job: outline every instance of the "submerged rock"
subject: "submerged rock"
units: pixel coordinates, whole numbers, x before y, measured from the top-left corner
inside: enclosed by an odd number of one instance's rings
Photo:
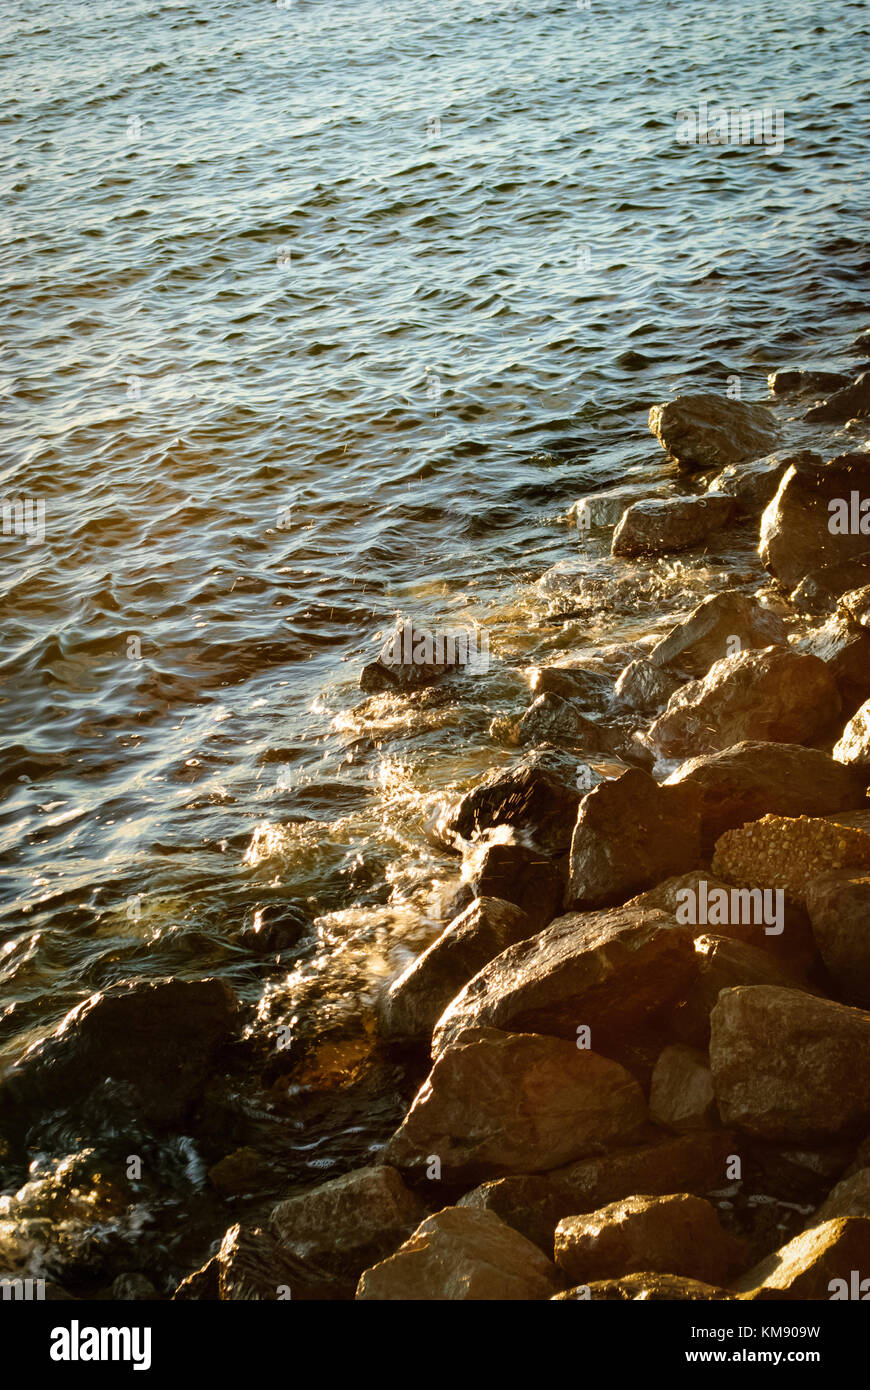
[[[787,1244],[757,1264],[732,1285],[734,1291],[752,1299],[768,1299],[825,1300],[863,1297],[861,1290],[854,1290],[852,1271],[859,1271],[859,1284],[864,1271],[870,1268],[870,1220],[842,1218],[825,1222],[799,1234]]]
[[[748,404],[713,393],[694,393],[651,408],[649,418],[649,428],[669,455],[686,469],[712,468],[759,457],[769,452],[776,445],[778,429],[772,412],[766,406]]]
[[[613,681],[605,672],[589,667],[548,666],[531,668],[529,679],[530,689],[536,697],[542,694],[551,693],[573,700],[580,707],[596,712],[609,703],[613,694]]]
[[[794,901],[803,904],[808,884],[823,873],[840,868],[870,868],[870,833],[826,819],[801,816],[793,819],[767,814],[758,821],[726,833],[717,841],[713,861],[713,872],[736,883],[751,887],[780,888]]]
[[[847,724],[840,739],[833,749],[833,756],[835,760],[860,774],[870,771],[870,700],[867,700]]]
[[[726,525],[732,517],[734,506],[731,499],[723,495],[708,494],[702,497],[664,499],[660,500],[651,499],[635,503],[625,512],[613,534],[611,555],[627,557],[684,550],[700,544],[714,531]]]
[[[853,493],[864,499],[870,498],[870,454],[852,453],[838,456],[825,463],[795,461],[784,475],[777,493],[762,516],[759,553],[766,568],[790,590],[818,568],[855,560],[870,548],[870,513],[865,514],[856,531],[839,531],[835,511],[844,504],[850,508]]]
[[[515,766],[490,773],[449,812],[440,828],[445,835],[469,841],[484,831],[503,824],[527,832],[539,847],[551,854],[568,849],[582,793],[578,785],[578,774],[585,780],[599,780],[599,776],[573,756],[555,749],[545,747],[530,751]]]
[[[375,660],[362,668],[359,680],[360,689],[367,693],[393,692],[406,694],[433,684],[449,674],[474,673],[476,652],[471,651],[467,632],[454,629],[437,637],[425,629],[415,627],[406,620],[392,632]]]
[[[747,649],[765,648],[787,642],[787,629],[781,617],[755,599],[736,590],[727,590],[708,597],[684,620],[675,626],[650,652],[650,661],[656,666],[676,666],[696,677],[704,677],[714,662]]]

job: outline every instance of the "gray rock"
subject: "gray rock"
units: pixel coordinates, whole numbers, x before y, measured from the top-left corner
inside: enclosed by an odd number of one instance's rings
[[[685,468],[696,469],[723,467],[731,463],[758,458],[770,452],[777,442],[777,428],[774,416],[766,406],[748,404],[712,393],[698,393],[681,397],[674,401],[654,406],[650,411],[649,426],[669,455]]]
[[[813,392],[834,392],[850,385],[852,378],[846,374],[826,371],[796,369],[787,369],[771,373],[768,378],[770,388],[776,395],[784,395],[788,394],[801,395]]]

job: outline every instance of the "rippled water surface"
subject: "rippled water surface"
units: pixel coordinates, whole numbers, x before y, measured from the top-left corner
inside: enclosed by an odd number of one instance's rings
[[[500,0],[321,0],[42,5],[13,0],[0,21],[2,84],[3,496],[45,499],[45,541],[4,534],[2,544],[0,1046],[10,1057],[85,995],[124,977],[223,974],[266,1016],[274,989],[323,1014],[358,1008],[433,934],[440,888],[456,879],[457,863],[430,832],[443,797],[512,753],[500,730],[528,704],[526,666],[633,639],[696,601],[752,555],[725,552],[629,569],[609,561],[606,534],[582,547],[563,515],[582,493],[628,480],[669,480],[661,449],[645,427],[648,405],[681,389],[721,390],[737,375],[744,400],[767,396],[766,372],[783,364],[832,366],[866,314],[867,5],[803,0],[771,10],[736,2]],[[435,626],[485,626],[494,658],[488,676],[409,699],[362,696],[356,682],[398,614]],[[674,114],[701,101],[785,111],[784,149],[677,145]],[[290,895],[318,920],[318,939],[269,981],[236,932],[255,905]],[[327,1171],[337,1154],[306,1131],[295,1152]],[[196,1160],[182,1150],[163,1159],[196,1187]]]

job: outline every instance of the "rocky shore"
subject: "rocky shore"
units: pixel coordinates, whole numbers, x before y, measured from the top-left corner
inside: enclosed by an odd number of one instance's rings
[[[670,630],[584,665],[537,668],[513,732],[517,756],[445,809],[437,833],[462,861],[443,932],[382,990],[375,1014],[350,1038],[314,1021],[317,1049],[278,1036],[292,1020],[251,1014],[218,980],[178,980],[115,987],[80,1006],[0,1077],[0,1131],[9,1161],[26,1162],[36,1112],[71,1100],[137,1115],[163,1133],[205,1132],[220,1153],[226,1085],[251,1076],[286,1093],[331,1068],[344,1078],[331,1103],[365,1105],[387,1092],[405,1115],[369,1161],[325,1183],[282,1195],[280,1163],[256,1142],[224,1147],[208,1174],[217,1205],[248,1200],[210,1259],[178,1284],[175,1299],[822,1299],[854,1297],[852,1271],[870,1279],[870,453],[870,371],[783,370],[771,377],[772,406],[697,394],[651,408],[649,426],[678,471],[679,495],[627,497],[625,487],[580,499],[575,525],[611,536],[611,554],[637,564],[704,545],[728,529],[755,537],[768,582],[712,593]],[[416,692],[464,676],[456,667],[377,662],[361,673],[362,691]],[[52,1211],[17,1217],[0,1211],[0,1260],[12,1276],[43,1239]],[[266,954],[290,947],[307,925],[294,908],[276,905],[245,928]],[[129,1175],[82,1172],[67,1183],[76,1200],[123,1204]],[[125,1269],[109,1284],[95,1265],[92,1285],[103,1298],[161,1297],[139,1270]],[[830,432],[827,453],[801,448],[805,425]],[[870,354],[870,334],[861,335],[854,355]]]

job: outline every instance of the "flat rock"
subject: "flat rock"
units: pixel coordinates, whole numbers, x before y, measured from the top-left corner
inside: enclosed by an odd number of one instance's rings
[[[828,525],[835,519],[828,503],[849,499],[854,491],[864,498],[870,497],[870,453],[852,453],[838,456],[825,463],[794,462],[784,475],[776,495],[764,513],[761,523],[759,553],[766,568],[788,588],[795,588],[812,570],[856,559],[870,547],[870,517],[865,517],[868,529],[863,533],[835,534]]]
[[[656,666],[674,666],[696,677],[704,677],[714,662],[743,650],[765,648],[787,642],[787,629],[781,617],[754,598],[735,590],[726,590],[704,599],[687,618],[675,626],[650,652],[649,660]]]
[[[500,842],[490,843],[483,842],[469,851],[462,873],[476,898],[500,899],[518,906],[531,920],[533,930],[540,929],[561,912],[565,888],[563,871],[559,864],[544,853],[521,844]]]
[[[790,1242],[757,1264],[732,1285],[734,1293],[742,1293],[751,1299],[774,1300],[790,1299],[819,1301],[830,1300],[836,1292],[843,1298],[843,1288],[850,1289],[852,1270],[860,1270],[859,1279],[870,1266],[870,1221],[857,1218],[843,1218],[816,1225],[793,1238]]]
[[[724,495],[708,494],[701,497],[649,499],[635,503],[625,511],[613,534],[610,554],[616,557],[628,557],[685,550],[701,544],[713,532],[728,524],[734,512],[734,504],[731,498]]]
[[[840,709],[840,697],[834,675],[820,658],[784,647],[774,647],[744,652],[716,661],[703,680],[692,681],[675,692],[662,715],[651,726],[645,738],[658,755],[665,758],[686,758],[712,753],[749,740],[804,744],[820,734],[832,723]]]
[[[649,428],[669,455],[686,469],[720,468],[732,463],[760,457],[770,452],[777,442],[777,425],[772,413],[766,406],[743,403],[714,393],[694,393],[651,408],[649,418]]]
[[[615,1278],[647,1271],[680,1275],[712,1285],[724,1284],[746,1261],[745,1246],[723,1230],[713,1205],[692,1193],[660,1195],[635,1195],[609,1205],[597,1211],[568,1217],[557,1223],[555,1238],[555,1261],[568,1278],[576,1283]]]
[[[809,422],[839,422],[870,415],[870,371],[859,374],[856,380],[835,391],[824,401],[810,408],[803,418]]]
[[[649,1103],[651,1120],[663,1128],[676,1132],[709,1128],[716,1124],[717,1116],[708,1059],[704,1053],[692,1048],[677,1045],[665,1048],[660,1055],[653,1071]]]
[[[723,989],[711,1016],[710,1056],[714,1090],[723,1123],[760,1138],[801,1143],[823,1142],[863,1132],[870,1122],[870,1014],[796,990],[761,985]]]
[[[433,1037],[433,1055],[437,1055],[467,1028],[485,1026],[576,1039],[580,1025],[591,1028],[591,1047],[598,1047],[598,1038],[626,1036],[685,997],[697,969],[692,930],[677,925],[673,916],[654,910],[621,908],[593,913],[572,913],[559,918],[538,936],[509,948],[476,975],[442,1015]]]
[[[646,1271],[618,1279],[598,1280],[571,1289],[553,1296],[552,1301],[700,1301],[729,1300],[734,1296],[727,1291],[695,1280],[671,1274]]]
[[[846,725],[840,738],[833,750],[833,758],[849,768],[864,772],[870,769],[870,701],[866,701]]]
[[[387,1145],[384,1159],[400,1168],[424,1171],[434,1154],[440,1159],[442,1175],[475,1182],[484,1178],[545,1170],[604,1147],[627,1142],[646,1121],[646,1103],[638,1083],[617,1063],[562,1039],[526,1033],[507,1033],[491,1028],[472,1028],[442,1050],[402,1124]]]
[[[843,1001],[870,1009],[870,871],[859,873],[849,870],[823,874],[809,882],[806,891],[806,905],[819,951]]]
[[[599,777],[575,757],[553,748],[539,748],[529,752],[515,766],[490,773],[447,814],[439,829],[445,837],[470,841],[485,830],[504,824],[528,833],[536,846],[549,853],[565,851],[569,846],[582,792],[578,787],[578,773],[581,769],[595,780]]]
[[[429,1038],[439,1018],[451,1001],[480,969],[509,946],[532,935],[536,924],[515,904],[492,898],[477,898],[449,924],[443,933],[391,984],[380,1008],[380,1027],[384,1035],[390,1037]]]
[[[493,1212],[465,1207],[449,1207],[426,1219],[394,1255],[362,1273],[356,1294],[357,1300],[442,1301],[517,1301],[549,1299],[562,1283],[555,1267],[534,1244],[501,1221]]]
[[[593,908],[617,904],[673,874],[689,870],[700,862],[700,818],[698,793],[692,788],[661,786],[643,770],[630,768],[618,778],[602,782],[582,799],[572,839],[566,907]]]
[[[843,868],[870,869],[870,835],[865,831],[817,817],[789,818],[767,815],[759,820],[723,834],[717,842],[713,860],[713,873],[748,887],[781,888],[789,898],[800,904],[804,903],[808,884],[823,873]]]

